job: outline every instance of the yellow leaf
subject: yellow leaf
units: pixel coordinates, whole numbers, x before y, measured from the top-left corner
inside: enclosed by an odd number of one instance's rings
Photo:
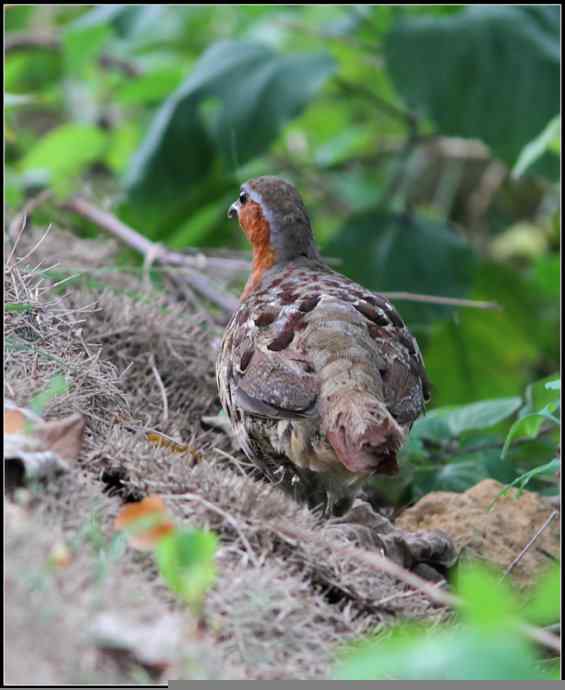
[[[146,438],[150,443],[159,447],[166,448],[176,454],[190,454],[196,463],[201,460],[201,453],[188,445],[180,443],[160,432],[155,431],[146,432]]]

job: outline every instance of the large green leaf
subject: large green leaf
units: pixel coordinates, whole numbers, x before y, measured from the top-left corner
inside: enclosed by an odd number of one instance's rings
[[[72,189],[75,179],[87,166],[103,157],[108,141],[108,136],[106,132],[94,126],[83,124],[66,124],[52,130],[35,144],[28,152],[19,165],[20,170],[27,175],[42,173],[57,190],[63,193]]]
[[[466,242],[445,224],[414,216],[381,212],[370,212],[352,217],[324,250],[325,255],[338,256],[343,262],[339,269],[368,288],[381,291],[404,291],[453,297],[462,297],[471,286],[474,263],[474,255]],[[397,305],[402,316],[411,323],[419,323],[448,314],[449,310],[443,307],[422,303],[401,302]]]
[[[560,619],[561,581],[561,569],[558,563],[543,574],[530,596],[526,607],[524,613],[529,620],[534,623],[540,625],[554,623]]]
[[[185,195],[190,188],[201,183],[211,170],[215,160],[219,157],[232,169],[264,151],[275,138],[284,124],[302,110],[336,66],[328,54],[281,55],[264,46],[239,42],[221,42],[213,46],[202,56],[185,82],[163,105],[155,117],[143,142],[130,164],[126,179],[129,201],[139,207],[163,209]]]
[[[433,385],[433,403],[439,406],[507,396],[520,395],[531,378],[530,367],[534,366],[546,341],[554,341],[556,336],[552,323],[536,317],[541,311],[539,295],[531,289],[531,284],[516,271],[503,265],[484,262],[476,275],[476,284],[471,296],[477,299],[494,301],[501,305],[502,310],[461,309],[456,320],[435,324],[431,336],[423,349],[426,368]]]
[[[487,428],[495,425],[511,416],[522,405],[522,399],[519,397],[510,397],[491,400],[484,400],[458,407],[450,412],[446,418],[449,429],[454,437],[466,431]]]
[[[387,63],[396,88],[409,106],[430,118],[442,134],[480,138],[493,148],[496,154],[511,165],[515,163],[524,146],[536,137],[560,108],[560,10],[558,6],[527,7],[505,6],[475,6],[446,18],[413,17],[400,20],[390,33],[385,46]]]
[[[431,634],[423,629],[412,626],[405,626],[392,631],[386,638],[375,638],[351,648],[341,656],[333,672],[333,678],[337,680],[409,680],[413,681],[432,680],[499,680],[558,679],[557,672],[542,667],[532,647],[514,632],[504,635],[497,631],[485,632],[478,628],[463,627],[451,628],[438,628]]]
[[[474,564],[459,570],[457,586],[460,602],[461,623],[455,625],[438,627],[430,632],[429,628],[412,624],[397,626],[385,636],[376,636],[346,647],[339,656],[332,677],[338,680],[497,680],[558,679],[558,668],[540,664],[540,656],[534,646],[525,640],[518,627],[519,601],[507,583],[500,581],[500,576]],[[555,568],[551,575],[537,588],[535,600],[527,609],[530,619],[536,622],[552,622],[557,619],[559,611],[559,569]]]
[[[215,581],[216,575],[215,557],[217,549],[217,537],[211,532],[194,529],[176,530],[171,534],[160,540],[155,549],[155,554],[161,575],[169,587],[190,605],[199,607],[205,594]]]

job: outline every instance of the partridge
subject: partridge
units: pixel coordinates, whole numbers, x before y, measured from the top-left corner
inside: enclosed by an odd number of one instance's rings
[[[429,396],[423,361],[418,345],[390,301],[336,272],[322,261],[314,243],[310,220],[300,196],[291,184],[275,176],[262,176],[243,183],[239,199],[230,208],[227,216],[237,218],[253,249],[252,271],[242,295],[240,305],[226,328],[217,362],[217,381],[222,406],[228,416],[241,449],[268,478],[294,493],[295,497],[332,514],[343,514],[366,480],[374,474],[391,475],[398,472],[397,455],[415,419],[420,415]]]

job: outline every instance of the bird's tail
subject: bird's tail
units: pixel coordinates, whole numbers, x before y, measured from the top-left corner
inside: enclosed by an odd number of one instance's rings
[[[398,471],[396,455],[405,438],[405,429],[392,417],[384,401],[384,385],[379,372],[378,354],[369,341],[364,318],[356,312],[352,315],[349,305],[335,304],[325,304],[325,311],[321,311],[309,338],[307,346],[320,377],[320,406],[321,430],[333,448],[340,462],[352,472],[375,472],[392,475]],[[317,318],[314,311],[312,319]]]
[[[382,474],[394,474],[398,472],[397,453],[405,439],[405,432],[387,410],[384,403],[367,394],[354,391],[341,391],[323,412],[322,422],[326,437],[341,463],[351,472],[376,472]]]

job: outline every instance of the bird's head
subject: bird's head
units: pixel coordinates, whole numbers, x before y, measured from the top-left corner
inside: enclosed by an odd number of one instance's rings
[[[241,227],[253,247],[254,270],[266,271],[276,264],[282,264],[302,256],[312,258],[319,257],[314,245],[310,221],[300,195],[292,185],[279,177],[271,176],[263,176],[249,180],[241,186],[239,198],[229,208],[228,217],[233,218],[237,217]]]

